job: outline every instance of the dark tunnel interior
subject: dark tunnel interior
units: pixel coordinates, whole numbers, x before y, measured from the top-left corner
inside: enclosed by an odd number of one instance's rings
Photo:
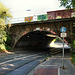
[[[50,42],[56,37],[52,37],[46,36],[49,34],[54,35],[47,31],[34,31],[29,33],[28,33],[24,35],[24,36],[19,39],[15,46],[16,50],[22,50],[20,51],[24,50],[23,51],[27,50],[30,51],[30,50],[35,51],[49,51],[50,47],[49,46]]]

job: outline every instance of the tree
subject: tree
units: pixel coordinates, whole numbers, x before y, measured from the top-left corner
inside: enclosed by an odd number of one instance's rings
[[[11,13],[7,7],[5,7],[0,1],[0,50],[5,49],[5,47],[6,43],[5,43],[7,40],[7,34],[6,30],[7,24],[8,23],[10,18],[12,18],[12,17]]]
[[[74,24],[73,27],[73,33],[72,34],[74,38],[75,36],[75,23],[72,24]],[[75,48],[75,37],[73,40],[72,46],[73,44],[73,48]]]
[[[11,11],[10,13],[9,8],[5,7],[0,1],[0,25],[5,25],[5,23],[8,23],[10,17],[11,18],[12,18]]]
[[[75,0],[60,0],[60,6],[63,6],[69,9],[69,8],[73,8],[75,11]]]

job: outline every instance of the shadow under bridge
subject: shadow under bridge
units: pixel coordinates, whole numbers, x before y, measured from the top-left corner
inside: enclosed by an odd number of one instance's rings
[[[57,35],[55,35],[47,31],[33,31],[31,32],[30,32],[21,37],[18,41],[15,46],[16,50],[24,50],[22,51],[29,50],[34,50],[45,51],[50,49],[49,44],[50,46],[51,41],[57,37]]]

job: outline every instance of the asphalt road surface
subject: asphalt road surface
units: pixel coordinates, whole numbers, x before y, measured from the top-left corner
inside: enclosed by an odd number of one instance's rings
[[[45,58],[46,54],[47,53],[28,53],[24,54],[15,54],[5,55],[1,57],[0,56],[0,60],[1,60],[3,61],[0,61],[0,75],[26,75],[34,68],[39,64],[43,62]],[[3,59],[3,58],[4,58],[5,59]]]

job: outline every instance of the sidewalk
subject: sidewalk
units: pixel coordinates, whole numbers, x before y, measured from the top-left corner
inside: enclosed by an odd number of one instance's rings
[[[59,69],[59,74],[58,75],[75,75],[75,68],[74,65],[71,63],[70,57],[66,57],[64,58],[64,67],[65,67],[65,69],[61,68],[63,65],[62,63],[63,62],[63,60],[61,55],[56,55],[52,57],[48,60],[39,65],[39,66],[38,66],[27,75],[37,75],[35,74],[37,72],[37,70],[40,70],[39,72],[42,70],[43,71],[44,75],[47,75],[47,74],[45,74],[47,71],[45,72],[46,69],[50,70],[50,69],[55,69],[55,68],[58,68]],[[44,68],[45,70],[43,70]],[[51,75],[51,74],[48,74]],[[51,73],[49,72],[49,73]],[[40,74],[39,74],[40,75]]]

